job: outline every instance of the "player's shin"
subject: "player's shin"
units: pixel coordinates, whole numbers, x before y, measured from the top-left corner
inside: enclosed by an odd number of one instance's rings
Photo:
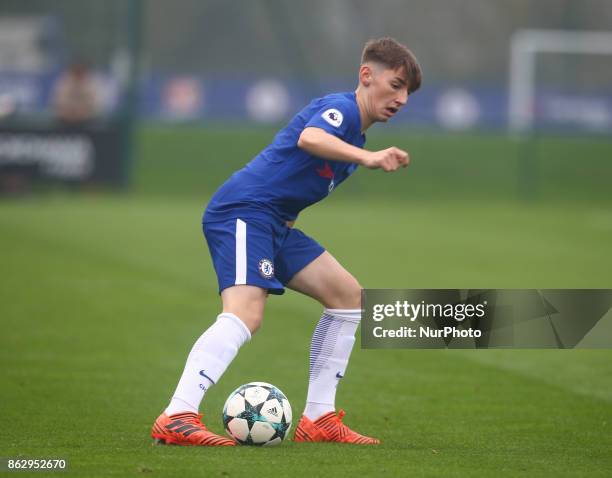
[[[355,340],[355,334],[361,318],[361,309],[326,309],[316,327],[312,338],[310,352],[310,368],[309,383],[306,408],[303,414],[313,421],[324,414],[335,410],[335,397],[338,384],[344,375]]]
[[[169,405],[165,411],[168,416],[181,412],[198,412],[200,404],[208,388],[217,382],[236,355],[241,346],[251,338],[250,332],[246,326],[236,315],[229,313],[221,313],[216,320],[202,335],[195,343],[189,355],[182,375],[172,399]]]

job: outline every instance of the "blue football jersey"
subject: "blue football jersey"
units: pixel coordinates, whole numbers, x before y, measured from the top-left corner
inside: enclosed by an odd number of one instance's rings
[[[365,143],[365,136],[361,132],[361,122],[355,92],[333,94],[314,100],[297,114],[275,137],[272,143],[263,150],[243,168],[232,175],[215,193],[206,210],[204,221],[216,221],[239,216],[257,218],[272,217],[283,222],[295,220],[300,211],[324,198],[356,170],[357,164],[323,159],[312,155],[297,146],[299,136],[306,127],[320,128],[350,144],[361,148]]]

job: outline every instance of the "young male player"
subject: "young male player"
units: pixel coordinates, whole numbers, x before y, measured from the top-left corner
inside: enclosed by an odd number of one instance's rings
[[[369,41],[365,46],[359,71],[359,83],[355,92],[333,94],[314,100],[302,110],[277,134],[272,143],[242,169],[232,175],[213,196],[203,217],[203,227],[217,275],[223,310],[216,320],[195,343],[188,357],[184,371],[169,405],[154,423],[151,433],[156,442],[186,445],[222,446],[235,445],[234,441],[207,431],[197,411],[206,391],[218,381],[241,347],[261,325],[267,294],[282,294],[285,286],[314,298],[324,306],[323,314],[315,329],[310,348],[310,372],[306,407],[295,433],[295,441],[379,444],[379,440],[358,434],[341,422],[345,412],[335,413],[335,394],[339,380],[344,376],[361,316],[361,285],[321,245],[292,226],[302,209],[325,198],[359,166],[391,172],[408,165],[409,154],[395,147],[373,152],[362,149],[365,142],[364,132],[375,122],[386,122],[406,104],[409,95],[420,87],[421,71],[416,58],[405,46],[390,38]]]

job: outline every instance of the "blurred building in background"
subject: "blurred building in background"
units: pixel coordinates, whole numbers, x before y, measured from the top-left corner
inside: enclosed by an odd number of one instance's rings
[[[283,120],[314,95],[354,87],[361,48],[367,39],[385,35],[394,36],[414,50],[426,71],[424,87],[411,101],[412,105],[396,119],[445,129],[504,128],[508,121],[508,86],[511,37],[520,29],[601,30],[612,29],[612,3],[606,0],[516,0],[511,2],[480,0],[383,0],[376,2],[361,0],[316,0],[305,2],[262,0],[229,3],[218,0],[177,0],[170,6],[164,0],[88,2],[61,0],[4,0],[0,8],[0,114],[50,112],[50,86],[72,57],[82,57],[91,62],[101,94],[101,109],[109,115],[122,104],[122,86],[130,60],[125,44],[137,21],[142,26],[138,114],[146,119],[170,121],[231,121],[277,122]],[[536,125],[577,127],[592,131],[609,131],[612,127],[612,55],[543,54],[538,57],[536,77]],[[129,13],[130,4],[138,3],[138,19]]]

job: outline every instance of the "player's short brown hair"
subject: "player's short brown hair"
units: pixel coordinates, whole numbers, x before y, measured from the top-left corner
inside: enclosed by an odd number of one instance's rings
[[[387,37],[369,40],[366,44],[363,50],[361,63],[374,62],[394,70],[401,68],[405,69],[407,77],[409,83],[408,88],[409,94],[418,90],[421,84],[422,76],[421,68],[414,54],[404,45],[392,38]]]

